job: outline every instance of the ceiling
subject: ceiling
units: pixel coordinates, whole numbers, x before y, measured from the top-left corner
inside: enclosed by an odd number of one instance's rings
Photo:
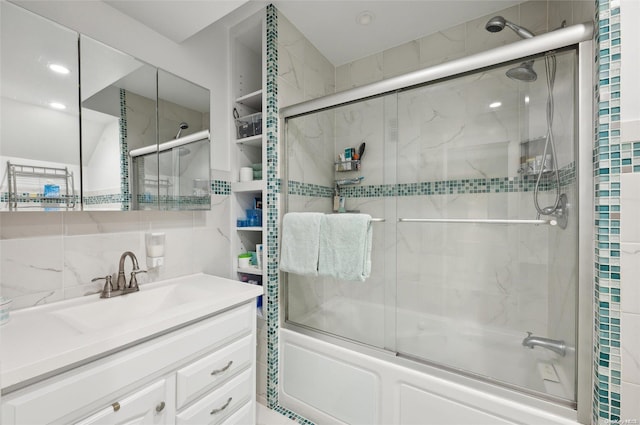
[[[335,67],[451,27],[520,3],[523,1],[494,0],[415,0],[411,1],[397,0],[352,0],[348,1],[324,0],[283,0],[273,2],[276,6],[325,56]],[[365,26],[357,23],[357,16],[364,11],[372,12],[373,18],[372,22]]]
[[[196,33],[225,16],[237,8],[248,2],[248,0],[147,0],[143,1],[137,0],[102,0],[106,3],[177,43],[181,43]]]
[[[274,4],[325,56],[333,65],[337,66],[421,37],[521,3],[520,0],[311,0],[274,0]],[[267,4],[265,0],[102,0],[108,4],[179,44],[241,6],[255,7],[256,3]],[[356,22],[357,16],[364,11],[370,11],[374,17],[370,25],[364,26]]]

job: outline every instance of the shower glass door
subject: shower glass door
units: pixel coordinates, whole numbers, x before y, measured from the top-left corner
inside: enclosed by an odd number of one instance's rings
[[[397,285],[396,348],[399,354],[486,379],[571,402],[575,401],[577,277],[577,211],[568,208],[566,227],[531,223],[537,219],[558,222],[552,208],[563,205],[559,195],[563,193],[569,206],[576,203],[574,91],[576,52],[569,50],[488,69],[398,93],[397,198]],[[537,213],[536,204],[548,215]]]
[[[377,219],[373,225],[372,274],[364,283],[331,278],[285,274],[286,323],[378,348],[404,357],[570,404],[575,403],[577,296],[577,209],[576,162],[576,120],[574,114],[576,83],[576,51],[568,49],[445,79],[383,95],[286,119],[286,212],[321,212],[329,214],[342,205],[345,211],[365,213]],[[365,151],[358,165],[340,163],[337,157],[347,149],[365,144]],[[334,194],[344,201],[334,205]]]

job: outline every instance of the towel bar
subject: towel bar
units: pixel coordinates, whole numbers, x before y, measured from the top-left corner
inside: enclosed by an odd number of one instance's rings
[[[557,219],[483,219],[456,219],[454,218],[432,219],[399,218],[397,222],[413,222],[436,223],[470,223],[493,224],[522,224],[549,225],[554,226],[558,224]]]

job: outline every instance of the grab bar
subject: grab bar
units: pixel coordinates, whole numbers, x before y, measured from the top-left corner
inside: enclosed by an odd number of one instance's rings
[[[399,218],[397,222],[411,222],[434,223],[470,223],[493,224],[524,224],[547,225],[554,226],[558,224],[556,219],[514,219],[457,219],[453,218],[433,219],[407,218]]]
[[[369,221],[374,222],[384,222],[387,220],[383,218],[373,218]]]

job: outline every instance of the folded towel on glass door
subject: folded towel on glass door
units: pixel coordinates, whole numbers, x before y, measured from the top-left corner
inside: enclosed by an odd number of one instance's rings
[[[371,216],[366,214],[330,214],[323,217],[320,232],[320,243],[318,267],[318,274],[322,276],[328,276],[351,281],[363,281],[370,276],[371,268],[371,255],[372,233]]]
[[[317,276],[318,272],[319,245],[321,221],[324,215],[323,213],[286,213],[283,218],[280,264],[280,270],[287,272],[303,275]]]

